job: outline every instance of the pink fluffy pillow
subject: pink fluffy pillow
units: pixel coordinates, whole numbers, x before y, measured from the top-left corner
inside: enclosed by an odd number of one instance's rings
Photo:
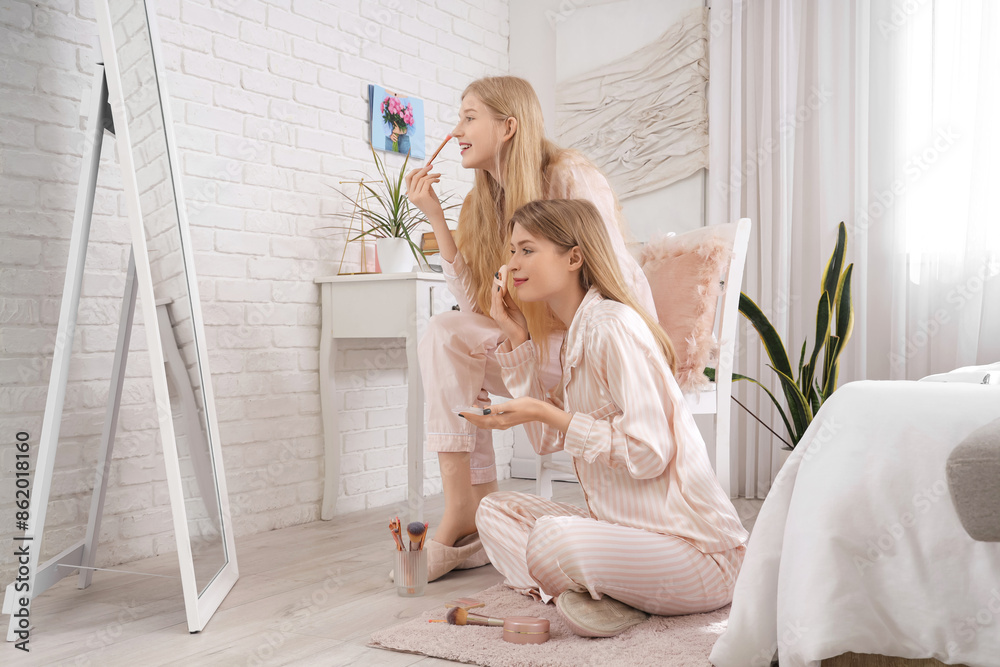
[[[703,370],[717,359],[718,345],[714,335],[714,326],[717,307],[732,254],[733,237],[736,225],[716,225],[653,241],[645,245],[639,253],[639,262],[650,284],[659,322],[671,339],[677,354],[676,379],[682,391],[688,393],[707,388],[710,384]]]

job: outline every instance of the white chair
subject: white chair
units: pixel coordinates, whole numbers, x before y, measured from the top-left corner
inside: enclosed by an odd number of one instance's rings
[[[719,344],[719,351],[715,380],[703,391],[684,395],[693,414],[715,414],[715,470],[721,486],[730,497],[734,497],[737,486],[732,462],[735,458],[731,440],[730,415],[737,321],[739,317],[739,305],[743,276],[751,229],[751,221],[746,217],[735,223],[728,223],[734,226],[732,254],[728,269],[720,279],[725,282],[716,312],[714,331]],[[552,480],[576,481],[576,476],[569,456],[561,452],[555,455],[538,456],[536,471],[536,494],[549,499],[552,495]]]

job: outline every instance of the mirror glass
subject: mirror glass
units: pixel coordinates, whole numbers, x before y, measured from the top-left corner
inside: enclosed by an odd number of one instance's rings
[[[170,162],[165,127],[145,3],[135,0],[109,0],[109,5],[138,188],[139,202],[147,246],[167,378],[197,587],[200,595],[228,561],[219,506],[219,496],[210,444],[211,431],[207,426],[202,374],[188,282],[193,279],[193,267],[186,267],[178,204]]]

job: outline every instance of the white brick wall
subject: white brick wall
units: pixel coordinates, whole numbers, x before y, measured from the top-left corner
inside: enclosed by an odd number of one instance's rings
[[[345,208],[334,187],[357,168],[372,173],[367,145],[367,83],[424,97],[428,147],[433,148],[454,124],[460,91],[474,77],[507,71],[508,0],[158,0],[159,24],[178,141],[235,526],[239,536],[318,519],[324,468],[318,384],[319,297],[312,278],[337,272],[343,242],[318,228],[335,223],[325,215]],[[82,99],[99,56],[92,0],[5,0],[0,6],[0,213],[0,471],[0,542],[8,545],[13,526],[14,433],[27,430],[37,446],[50,371],[83,147]],[[84,536],[127,264],[129,230],[112,139],[105,144],[43,553],[44,559]],[[405,358],[401,341],[349,340],[339,343],[336,363],[343,456],[338,513],[402,502],[406,497]],[[163,464],[158,448],[141,311],[137,312],[98,558],[102,567],[174,550]],[[463,195],[472,183],[451,146],[439,164],[447,190]],[[500,476],[508,476],[512,445],[509,433],[497,436]],[[441,491],[435,456],[426,457],[426,493]],[[11,550],[0,550],[0,585],[12,579]],[[403,160],[387,155],[389,168],[398,168]]]

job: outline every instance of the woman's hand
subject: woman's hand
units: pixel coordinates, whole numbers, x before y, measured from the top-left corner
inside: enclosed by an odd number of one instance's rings
[[[407,190],[408,201],[415,206],[433,223],[439,219],[443,224],[445,219],[442,206],[433,188],[433,184],[440,181],[441,173],[430,173],[431,164],[424,167],[412,170],[406,175],[405,179]]]
[[[490,310],[490,316],[509,340],[512,349],[517,347],[530,338],[525,316],[510,296],[507,290],[507,267],[502,265],[495,277]]]
[[[457,247],[444,215],[443,208],[433,188],[433,184],[440,181],[441,173],[431,173],[432,164],[421,168],[412,170],[405,177],[408,201],[424,214],[431,226],[439,245],[439,250],[442,258],[449,262],[453,262],[457,253]]]
[[[483,415],[472,412],[465,412],[459,413],[478,428],[488,429],[503,430],[531,421],[539,421],[548,405],[542,401],[529,397],[520,397],[491,407],[491,414]]]

